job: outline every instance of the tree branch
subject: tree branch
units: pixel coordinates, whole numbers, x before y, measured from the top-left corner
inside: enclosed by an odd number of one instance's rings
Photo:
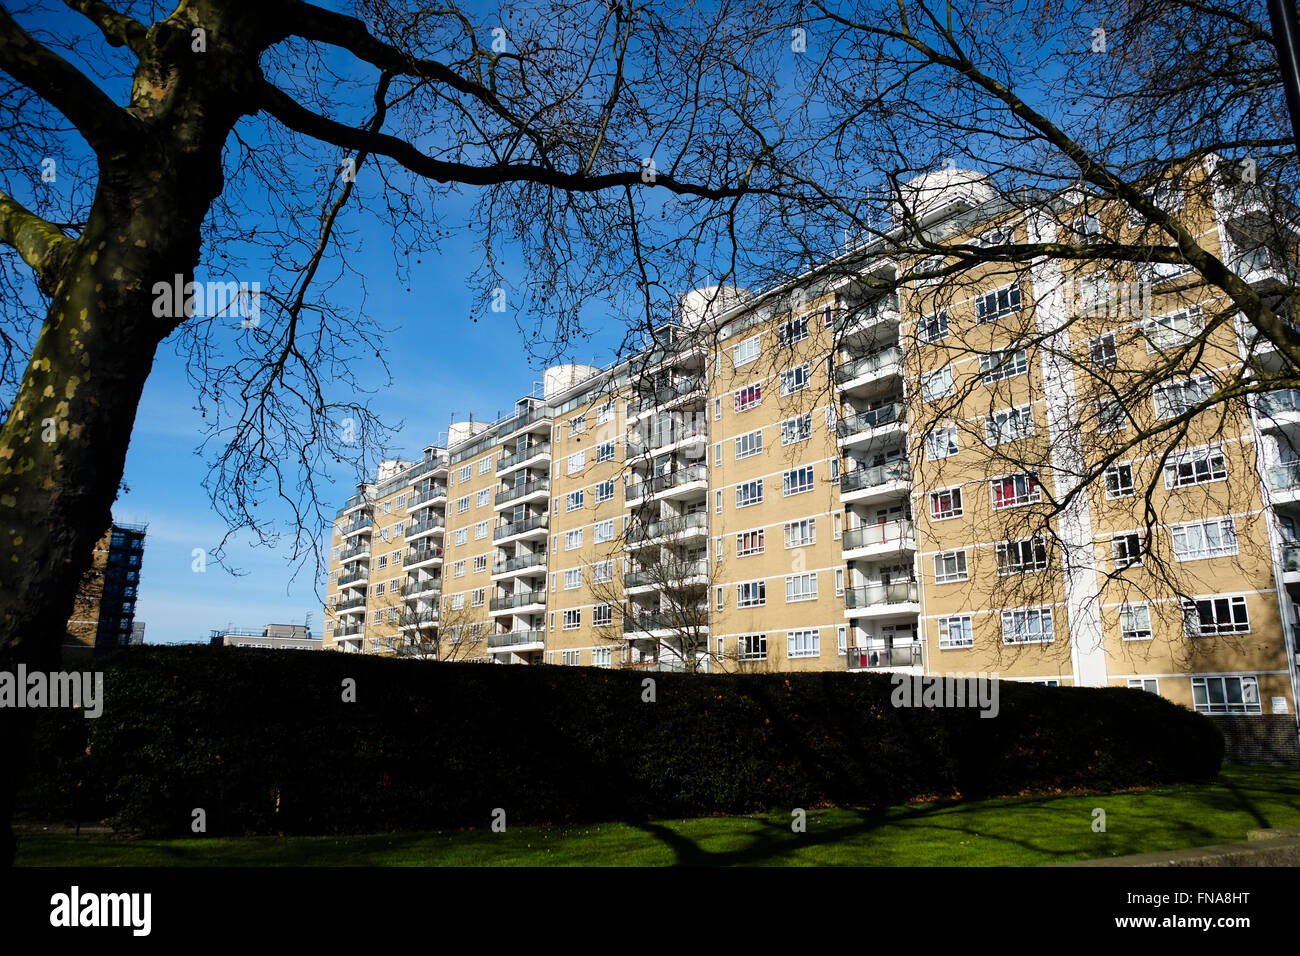
[[[0,192],[0,242],[12,247],[36,273],[39,287],[47,294],[51,294],[57,281],[62,253],[72,241],[55,226],[33,213],[8,195]]]

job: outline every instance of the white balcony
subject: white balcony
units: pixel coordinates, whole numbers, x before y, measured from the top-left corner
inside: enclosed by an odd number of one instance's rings
[[[847,560],[857,560],[913,553],[916,549],[914,524],[909,520],[896,520],[882,523],[865,525],[844,531],[842,538],[843,557]]]

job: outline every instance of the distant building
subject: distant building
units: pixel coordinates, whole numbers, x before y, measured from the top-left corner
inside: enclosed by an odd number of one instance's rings
[[[63,651],[65,658],[104,655],[118,648],[143,641],[144,624],[140,624],[137,638],[134,617],[146,530],[146,526],[114,523],[96,545],[90,566],[80,583],[73,612],[67,624]]]
[[[313,639],[306,625],[269,624],[260,629],[239,628],[214,629],[210,631],[209,642],[214,645],[230,647],[256,647],[286,649],[319,650],[323,643],[318,639]]]

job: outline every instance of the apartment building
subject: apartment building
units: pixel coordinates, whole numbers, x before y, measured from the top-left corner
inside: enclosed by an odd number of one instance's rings
[[[790,284],[757,295],[738,289],[701,289],[683,298],[680,321],[656,331],[639,354],[605,368],[559,365],[502,421],[456,424],[422,462],[391,462],[338,513],[325,641],[337,648],[498,662],[725,671],[843,670],[941,674],[982,672],[1055,685],[1110,685],[1151,691],[1210,714],[1295,717],[1300,586],[1300,391],[1272,392],[1190,420],[1174,454],[1143,442],[1149,427],[1193,405],[1216,373],[1280,367],[1277,352],[1230,320],[1185,269],[1085,260],[979,264],[945,278],[943,259],[876,254],[879,241],[854,248]],[[977,174],[949,171],[916,180],[918,218],[934,235],[973,246],[1121,234],[1141,227],[1083,195],[1054,197],[1051,217],[998,195]],[[1158,196],[1245,280],[1261,290],[1286,288],[1285,270],[1254,243],[1268,209],[1215,187],[1211,201],[1171,194]]]
[[[104,655],[115,649],[143,641],[143,624],[134,620],[147,526],[114,523],[96,544],[91,565],[83,577],[78,589],[73,612],[67,623],[62,653],[65,660]]]

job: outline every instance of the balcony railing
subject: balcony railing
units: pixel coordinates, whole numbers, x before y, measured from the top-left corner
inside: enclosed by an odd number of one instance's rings
[[[490,610],[493,611],[510,609],[533,604],[544,604],[546,600],[546,591],[536,590],[517,593],[509,596],[492,598],[490,602]]]
[[[920,666],[922,654],[920,642],[918,642],[884,647],[850,647],[847,651],[847,667],[849,671],[889,667]]]
[[[697,378],[686,378],[673,383],[656,387],[647,394],[643,392],[640,401],[635,404],[632,409],[632,414],[639,414],[653,410],[676,399],[694,392],[703,390],[705,384],[703,379]]]
[[[404,535],[408,538],[416,536],[434,528],[441,528],[445,526],[445,519],[440,516],[435,516],[416,523],[407,528]]]
[[[345,562],[364,553],[369,553],[371,549],[371,544],[367,541],[341,550],[339,560]]]
[[[1255,273],[1266,272],[1273,272],[1285,275],[1287,270],[1285,260],[1266,247],[1262,246],[1240,252],[1227,262],[1230,269],[1241,278],[1246,278]]]
[[[342,532],[345,536],[368,528],[372,528],[374,524],[373,518],[367,516],[355,520],[346,525]]]
[[[668,629],[688,634],[708,626],[708,615],[702,611],[697,617],[684,614],[665,614],[647,613],[635,615],[627,614],[623,620],[623,630],[625,634]]]
[[[624,589],[648,585],[661,585],[665,587],[679,586],[693,578],[708,575],[708,563],[706,559],[692,562],[679,563],[670,561],[651,568],[631,572],[623,577]]]
[[[841,365],[835,370],[835,380],[837,384],[843,384],[859,377],[881,371],[892,365],[900,364],[902,357],[902,351],[897,347],[891,347],[880,352],[851,361]]]
[[[551,451],[551,443],[543,441],[531,444],[526,448],[498,460],[495,471],[499,472],[509,468],[518,463],[542,455],[549,455]]]
[[[364,606],[366,603],[366,598],[364,595],[359,597],[353,598],[338,602],[334,607],[335,612],[341,612]]]
[[[1275,490],[1292,490],[1300,487],[1300,462],[1288,462],[1270,467],[1268,473],[1270,486]]]
[[[434,558],[441,558],[443,555],[443,549],[439,547],[431,548],[411,548],[404,559],[404,566],[409,566]]]
[[[844,531],[842,537],[843,547],[846,551],[864,547],[889,543],[904,543],[914,541],[914,525],[912,521],[904,520],[896,520],[878,524],[871,524]]]
[[[513,417],[502,423],[497,430],[497,435],[503,438],[512,432],[544,419],[549,419],[553,417],[553,411],[549,406],[541,405]]]
[[[511,488],[496,494],[494,500],[496,504],[502,504],[536,492],[549,492],[549,476],[518,484]]]
[[[354,582],[368,580],[369,570],[367,566],[362,566],[354,570],[346,573],[339,576],[337,584],[341,587],[346,586]]]
[[[438,610],[428,610],[426,611],[404,611],[399,617],[399,626],[405,627],[416,626],[428,626],[437,625],[439,618]]]
[[[629,544],[646,540],[650,540],[663,536],[680,534],[688,530],[709,528],[709,515],[705,513],[695,513],[690,515],[677,516],[650,523],[642,527],[629,528],[626,539]]]
[[[442,497],[446,497],[447,491],[446,486],[440,485],[434,485],[425,491],[408,499],[406,505],[408,512],[417,508],[421,505],[429,501]]]
[[[428,593],[432,594],[431,600],[436,600],[440,594],[441,578],[433,578],[426,581],[412,584],[408,584],[402,587],[400,592],[402,597],[411,597]]]
[[[337,513],[337,516],[341,516],[348,511],[364,503],[373,505],[373,496],[365,493],[359,493],[349,498]]]
[[[867,432],[879,427],[904,422],[906,409],[902,402],[897,402],[864,412],[844,419],[837,424],[837,434],[842,438],[862,432]]]
[[[447,467],[449,463],[448,459],[443,457],[435,457],[426,460],[414,466],[406,472],[403,477],[407,483],[412,482],[424,475],[441,467]]]
[[[884,295],[872,301],[864,307],[856,311],[845,312],[839,322],[840,327],[845,331],[851,332],[870,325],[887,316],[891,318],[899,317],[900,309],[898,292],[892,292]]]
[[[904,461],[895,461],[882,465],[855,469],[841,474],[840,485],[841,494],[864,490],[885,485],[892,482],[910,480],[909,465]]]
[[[544,631],[539,629],[526,629],[492,634],[488,637],[488,647],[505,647],[544,642]]]
[[[628,485],[625,494],[625,498],[630,499],[659,493],[668,489],[696,481],[707,480],[707,467],[703,465],[694,465],[674,472],[662,475],[640,482],[633,482]]]
[[[846,609],[857,609],[897,604],[918,603],[918,586],[916,582],[892,582],[888,584],[878,584],[846,589],[845,593]]]
[[[1282,550],[1283,570],[1289,572],[1300,571],[1300,544],[1284,544]]]
[[[1265,416],[1290,413],[1300,411],[1300,389],[1284,389],[1261,394],[1258,404],[1260,413]]]
[[[545,529],[548,524],[549,514],[541,514],[518,522],[502,525],[495,529],[493,533],[493,540],[498,541],[504,538],[538,529]]]
[[[545,552],[525,555],[503,561],[494,562],[490,573],[494,574],[505,573],[521,569],[535,567],[545,567],[547,556]]]
[[[347,627],[336,627],[332,633],[335,639],[346,637],[359,636],[362,634],[363,628],[360,624]]]

